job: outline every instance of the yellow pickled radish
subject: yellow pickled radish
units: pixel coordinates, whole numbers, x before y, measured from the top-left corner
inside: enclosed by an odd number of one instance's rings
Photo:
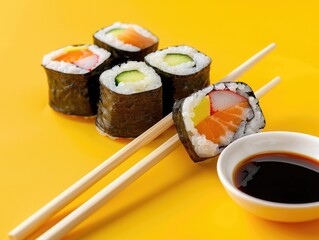
[[[205,96],[199,104],[195,107],[193,111],[194,111],[194,116],[192,119],[194,123],[194,126],[196,126],[202,121],[209,116],[210,116],[210,101],[209,96]]]

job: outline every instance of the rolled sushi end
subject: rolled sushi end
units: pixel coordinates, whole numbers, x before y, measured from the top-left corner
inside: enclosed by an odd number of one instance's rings
[[[85,69],[89,71],[93,69],[94,67],[98,62],[98,55],[93,53],[88,47],[80,46],[76,47],[71,47],[67,49],[65,49],[65,53],[53,59],[54,61],[70,63],[75,65],[78,67]]]
[[[154,44],[158,42],[158,38],[153,34],[147,30],[135,24],[125,24],[118,22],[112,25],[102,29],[98,31],[94,34],[94,38],[99,40],[113,47],[126,51],[132,51],[132,52],[147,48]]]
[[[130,62],[116,66],[100,75],[101,91],[101,95],[96,122],[96,126],[100,134],[113,138],[135,138],[159,121],[162,117],[162,84],[160,78],[153,69],[142,62],[136,62],[130,61]]]
[[[158,46],[158,38],[152,33],[146,29],[139,26],[135,24],[128,24],[117,22],[113,24],[97,31],[93,36],[95,44],[111,52],[113,61],[113,65],[120,64],[129,61],[143,61],[145,56],[150,53],[156,51]]]
[[[42,65],[46,71],[49,88],[49,105],[56,111],[65,114],[84,117],[96,116],[97,112],[97,104],[99,97],[99,83],[98,76],[110,66],[110,53],[104,49],[100,48],[95,45],[87,45],[72,45],[54,51],[44,56],[42,61]]]
[[[90,72],[102,64],[109,59],[111,54],[103,48],[99,48],[98,46],[94,45],[84,44],[86,45],[71,45],[54,51],[44,56],[42,62],[42,66],[48,69],[51,69],[62,73],[77,74],[85,74]]]
[[[185,76],[195,74],[201,71],[205,68],[211,64],[211,58],[191,47],[186,45],[182,45],[180,46],[175,46],[164,49],[151,53],[145,57],[145,61],[151,66],[165,73],[171,74],[179,76]]]
[[[182,100],[175,103],[173,113],[174,122],[181,140],[190,156],[194,162],[203,161],[216,156],[228,145],[233,141],[243,136],[258,132],[265,127],[265,120],[257,100],[249,86],[244,83],[218,83],[201,90]]]
[[[164,49],[148,54],[145,58],[146,63],[155,69],[155,70],[161,77],[163,85],[163,94],[165,97],[163,100],[164,116],[172,112],[174,102],[186,97],[199,90],[209,86],[210,82],[210,70],[211,58],[195,49],[186,45],[182,45],[180,46],[175,46]]]
[[[106,71],[101,74],[100,79],[100,83],[116,93],[128,95],[148,91],[162,87],[161,79],[152,68],[148,66],[143,62],[128,61],[129,62],[114,66],[113,68]]]

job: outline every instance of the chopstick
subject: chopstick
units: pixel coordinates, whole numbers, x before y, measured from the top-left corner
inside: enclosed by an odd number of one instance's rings
[[[227,75],[222,79],[221,78],[220,82],[234,81],[234,79],[237,79],[242,75],[249,69],[253,66],[260,60],[268,53],[276,47],[276,43],[272,43],[266,47],[246,61]]]
[[[101,207],[107,202],[124,189],[140,177],[150,169],[158,163],[166,156],[173,151],[176,147],[180,145],[178,134],[176,134],[168,140],[155,150],[124,173],[110,184],[103,189],[63,219],[42,235],[36,239],[40,240],[44,240],[51,239],[49,240],[59,239]],[[261,89],[256,92],[256,97],[260,98],[269,91],[281,81],[280,77],[276,77]]]
[[[146,144],[148,144],[173,125],[172,115],[171,113],[128,144],[119,151],[103,162],[68,188],[36,212],[15,228],[8,234],[11,240],[16,240],[23,239],[29,235],[34,231],[42,224],[52,217],[67,205],[101,179],[119,165],[127,158],[133,154]],[[253,66],[266,55],[275,48],[276,44],[272,43],[254,55],[230,73],[220,81],[233,81],[243,74]]]

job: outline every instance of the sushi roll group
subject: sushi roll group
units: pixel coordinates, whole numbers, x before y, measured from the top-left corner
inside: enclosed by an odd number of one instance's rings
[[[143,62],[128,61],[130,62],[115,66],[113,68],[102,73],[100,77],[100,93],[101,95],[96,123],[97,129],[102,135],[106,135],[113,138],[133,138],[138,136],[159,121],[162,117],[162,85],[161,80],[154,70]]]
[[[259,105],[258,101],[250,87],[246,84],[241,82],[236,83],[230,82],[222,82],[210,86],[193,94],[182,100],[175,102],[173,113],[173,118],[179,137],[191,158],[195,162],[203,161],[219,154],[225,147],[238,138],[250,134],[258,132],[265,127],[265,119]]]
[[[210,70],[211,58],[190,46],[184,45],[169,47],[158,51],[158,38],[146,29],[134,24],[115,23],[94,33],[94,45],[74,45],[65,47],[52,52],[44,56],[42,64],[47,74],[49,87],[49,104],[56,111],[67,114],[87,117],[97,115],[96,122],[96,128],[101,134],[114,138],[135,138],[152,126],[173,110],[173,118],[180,137],[191,157],[195,162],[200,161],[213,157],[218,154],[231,142],[239,137],[258,131],[264,127],[265,121],[256,99],[250,87],[243,83],[220,83],[210,86]]]
[[[98,31],[93,35],[94,41],[96,45],[105,49],[109,51],[112,55],[113,65],[122,63],[126,62],[130,60],[135,61],[143,61],[145,56],[150,53],[157,50],[158,44],[158,38],[154,34],[147,30],[135,24],[125,24],[118,22],[110,26],[104,28]]]
[[[65,47],[54,51],[44,56],[42,61],[42,65],[46,71],[49,88],[49,105],[56,111],[66,114],[89,117],[97,114],[97,104],[99,97],[99,75],[105,70],[109,68],[110,62],[110,53],[104,49],[100,48],[95,45],[74,45]]]
[[[205,87],[209,86],[210,82],[209,76],[211,60],[208,56],[189,46],[184,45],[182,46],[177,46],[164,49],[151,53],[145,57],[146,63],[155,69],[155,70],[161,77],[163,85],[163,92],[164,100],[163,98],[164,116],[171,112],[175,101],[184,98],[197,91]]]

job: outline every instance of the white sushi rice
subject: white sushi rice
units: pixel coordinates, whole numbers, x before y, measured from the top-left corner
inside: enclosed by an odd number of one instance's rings
[[[129,62],[114,66],[113,68],[102,73],[100,77],[100,83],[104,85],[111,90],[117,93],[123,94],[127,95],[151,90],[156,89],[162,86],[161,80],[159,76],[155,71],[155,70],[148,66],[143,62],[128,61]],[[116,86],[115,82],[115,78],[121,73],[127,71],[131,71],[133,70],[137,70],[144,74],[145,78],[141,80],[134,82],[121,82]]]
[[[227,89],[245,96],[247,90],[245,84],[235,83],[218,83],[210,86],[193,94],[185,99],[182,106],[182,113],[185,129],[193,146],[196,153],[199,157],[205,158],[209,158],[215,156],[221,152],[220,146],[226,146],[236,139],[245,135],[255,133],[260,131],[261,125],[264,121],[264,119],[261,112],[259,111],[257,106],[258,100],[252,97],[248,97],[248,101],[252,109],[252,112],[249,108],[244,112],[244,116],[245,116],[249,119],[254,118],[249,122],[243,121],[239,127],[238,131],[236,133],[229,131],[226,132],[225,136],[221,137],[221,144],[219,145],[207,139],[205,135],[199,133],[195,127],[192,118],[195,116],[194,109],[202,100],[206,95],[214,89],[217,90],[222,90]]]
[[[65,47],[51,52],[43,57],[42,64],[44,66],[47,68],[64,73],[77,74],[84,74],[90,72],[89,70],[79,67],[74,64],[62,61],[58,61],[52,60],[64,54],[69,50],[75,47],[75,46],[70,45],[70,46]],[[83,47],[88,47],[88,49],[98,56],[98,61],[97,63],[92,70],[94,69],[110,57],[111,53],[106,50],[95,45],[83,45]]]
[[[134,46],[130,44],[127,44],[120,40],[115,36],[111,33],[109,33],[111,30],[119,28],[126,29],[124,28],[132,27],[140,34],[146,37],[150,38],[154,40],[154,43],[158,42],[158,38],[150,32],[147,30],[135,24],[126,24],[119,22],[117,22],[112,25],[102,29],[96,32],[94,35],[95,38],[113,47],[118,49],[132,52],[136,52],[142,50],[138,47]]]
[[[154,52],[147,55],[145,59],[150,65],[159,69],[165,72],[176,75],[188,75],[193,74],[200,71],[204,68],[211,63],[211,58],[189,46],[183,45],[181,46],[177,46],[171,47]],[[183,54],[187,55],[193,59],[193,61],[186,62],[175,66],[171,66],[166,62],[164,61],[164,57],[168,54]]]
[[[202,100],[207,94],[213,90],[213,86],[210,86],[193,94],[185,99],[182,106],[182,116],[184,121],[185,129],[193,146],[196,153],[199,157],[205,157],[203,158],[211,157],[215,153],[218,148],[218,145],[207,139],[205,135],[200,134],[195,127],[192,118],[195,116],[194,109]]]

